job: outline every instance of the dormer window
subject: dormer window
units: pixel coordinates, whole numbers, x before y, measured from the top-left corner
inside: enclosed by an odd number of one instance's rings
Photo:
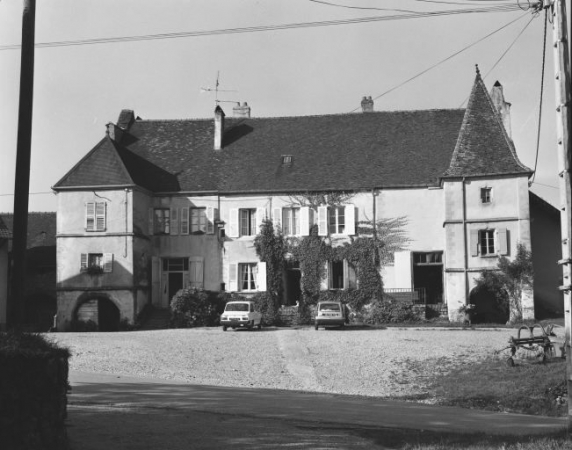
[[[282,165],[288,165],[292,164],[292,155],[282,155]]]
[[[481,203],[484,204],[488,204],[492,202],[492,188],[488,187],[484,187],[486,188],[481,188]]]

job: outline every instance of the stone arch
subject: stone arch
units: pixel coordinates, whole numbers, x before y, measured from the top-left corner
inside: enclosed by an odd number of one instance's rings
[[[91,321],[95,323],[99,331],[118,331],[120,322],[121,315],[120,308],[115,301],[109,294],[94,292],[86,292],[78,297],[72,316],[74,321],[79,321],[86,322]]]
[[[509,313],[508,308],[504,308],[500,306],[497,298],[497,294],[484,286],[477,286],[470,291],[469,303],[474,304],[475,306],[474,314],[472,320],[473,323],[506,323],[509,319]]]

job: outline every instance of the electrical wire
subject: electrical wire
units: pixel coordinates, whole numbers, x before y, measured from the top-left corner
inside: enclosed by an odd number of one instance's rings
[[[540,144],[541,121],[542,117],[543,94],[544,90],[544,79],[545,71],[546,51],[547,31],[548,15],[548,9],[545,10],[544,32],[543,45],[542,68],[540,87],[539,115],[538,124],[536,150],[534,170],[531,178],[530,183],[533,183],[534,181],[537,168]]]
[[[451,59],[456,56],[481,42],[521,19],[525,17],[528,14],[524,14],[506,24],[465,47],[459,50],[442,60],[425,69],[412,77],[406,80],[377,96],[372,99],[376,100],[394,91],[428,72]],[[350,113],[358,110],[362,107],[360,106],[350,111]]]
[[[399,20],[435,17],[462,14],[512,12],[520,10],[517,5],[500,6],[466,9],[454,9],[450,10],[381,16],[366,17],[351,19],[295,23],[278,25],[259,26],[200,31],[194,31],[118,37],[48,42],[34,44],[36,48],[44,48],[74,46],[112,43],[170,39],[190,37],[237,34],[294,29],[368,23]],[[0,45],[0,51],[20,49],[20,44]]]
[[[30,192],[29,195],[39,195],[54,194],[54,192],[50,191],[48,192]],[[13,194],[0,194],[0,197],[9,196],[14,196],[15,194],[11,193]]]
[[[514,45],[528,27],[533,20],[538,16],[534,15],[530,20],[523,28],[507,48],[483,77],[483,80],[487,78],[487,77],[501,61],[506,55]],[[468,100],[469,96],[467,96],[463,101],[459,107],[461,108]]]

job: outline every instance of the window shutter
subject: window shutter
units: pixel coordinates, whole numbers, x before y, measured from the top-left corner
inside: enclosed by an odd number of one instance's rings
[[[80,257],[80,271],[86,271],[88,267],[88,254],[84,253],[82,253]]]
[[[351,204],[345,206],[345,234],[350,235],[354,235],[356,234],[355,230],[356,206]]]
[[[189,288],[190,287],[194,287],[190,281],[190,275],[192,275],[188,272],[184,272],[183,275],[183,283],[182,288],[185,289]]]
[[[206,211],[207,217],[207,231],[206,229],[207,234],[214,234],[214,230],[215,212],[215,208],[213,207],[207,207]]]
[[[204,266],[204,259],[201,257],[190,257],[189,260],[190,284],[191,287],[199,289],[203,288]]]
[[[318,235],[321,236],[327,236],[328,232],[327,222],[328,214],[328,210],[327,206],[319,206],[318,209]]]
[[[99,202],[95,204],[95,229],[98,231],[105,231],[106,227],[106,202]]]
[[[113,268],[113,254],[111,253],[104,253],[103,256],[103,272],[108,273],[112,272]]]
[[[310,227],[310,208],[308,207],[301,207],[300,210],[300,232],[301,236],[307,236],[309,235]]]
[[[272,220],[275,232],[277,233],[279,229],[280,230],[281,230],[282,222],[282,208],[273,208],[272,211]]]
[[[238,290],[238,285],[237,281],[238,277],[238,264],[229,264],[229,292],[233,292]]]
[[[239,235],[239,210],[235,208],[229,210],[229,225],[228,236],[231,237],[238,237]]]
[[[178,208],[171,208],[170,211],[170,235],[178,235],[179,233],[179,219]]]
[[[478,256],[479,254],[479,230],[470,230],[470,246],[471,256]]]
[[[148,233],[149,235],[153,235],[154,233],[154,210],[153,208],[149,208],[148,211]]]
[[[180,211],[180,234],[184,235],[188,235],[189,233],[189,208],[187,207],[182,207]]]
[[[86,203],[86,223],[85,225],[86,231],[94,231],[95,227],[95,203]]]
[[[152,261],[151,273],[152,289],[152,301],[155,300],[154,304],[157,304],[160,298],[160,291],[161,261],[159,257],[152,256]]]
[[[507,229],[505,228],[501,228],[497,230],[498,246],[498,251],[500,255],[507,255],[508,253]]]
[[[266,209],[263,207],[258,207],[256,211],[256,226],[254,230],[256,235],[257,234],[258,234],[260,230],[260,227],[266,217]]]
[[[257,285],[257,290],[260,291],[266,291],[267,289],[267,277],[266,262],[259,262],[257,266],[258,268],[257,273],[257,277],[256,281]]]

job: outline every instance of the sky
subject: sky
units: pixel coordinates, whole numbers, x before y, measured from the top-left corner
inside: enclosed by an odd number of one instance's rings
[[[506,100],[512,104],[511,115],[512,136],[521,162],[534,169],[536,157],[543,54],[544,13],[538,15],[516,8],[517,0],[227,0],[37,0],[33,127],[29,211],[56,211],[57,201],[51,187],[105,136],[105,124],[117,121],[121,109],[131,109],[143,119],[213,118],[215,92],[200,88],[214,89],[218,73],[221,105],[230,114],[234,102],[249,102],[253,117],[269,117],[334,114],[358,111],[363,95],[375,98],[375,111],[464,108],[474,82],[476,63],[489,90],[497,79],[503,86]],[[13,211],[19,92],[22,0],[0,0],[0,213]],[[552,27],[548,24],[541,128],[537,170],[531,190],[555,205],[559,205]],[[316,23],[322,26],[274,27],[278,25]],[[487,7],[490,12],[456,13],[460,10],[480,10]],[[105,43],[93,43],[93,39],[118,38]],[[125,40],[134,36],[152,36],[145,40]],[[250,32],[228,32],[251,27]],[[447,14],[415,14],[455,11]],[[65,44],[42,46],[56,41]],[[520,0],[523,9],[528,1]],[[516,7],[501,10],[500,6]]]

